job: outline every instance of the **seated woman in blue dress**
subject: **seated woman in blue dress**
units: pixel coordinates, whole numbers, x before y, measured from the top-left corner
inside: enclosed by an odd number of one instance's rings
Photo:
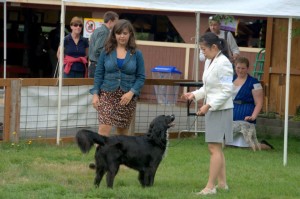
[[[261,83],[257,79],[253,77],[248,74],[249,66],[249,60],[244,57],[238,57],[235,63],[235,70],[236,74],[233,79],[234,88],[233,89],[233,97],[232,97],[234,101],[233,118],[234,121],[243,120],[252,123],[256,123],[256,119],[262,108],[263,104],[263,89]],[[238,147],[245,147],[250,148],[250,146],[245,140],[243,134],[238,134],[233,136],[233,141],[230,145]],[[261,149],[273,149],[273,146],[268,143],[267,141],[263,140],[260,144]]]

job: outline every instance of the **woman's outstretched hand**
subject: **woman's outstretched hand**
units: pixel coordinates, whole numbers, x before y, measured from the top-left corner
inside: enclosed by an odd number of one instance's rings
[[[196,98],[195,97],[193,93],[190,92],[182,94],[181,98],[188,100],[192,100]]]
[[[256,120],[256,117],[252,116],[246,116],[244,120],[247,121],[252,121]]]

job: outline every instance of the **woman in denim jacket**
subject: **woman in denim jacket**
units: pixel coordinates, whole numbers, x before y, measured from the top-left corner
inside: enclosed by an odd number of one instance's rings
[[[94,86],[90,91],[93,96],[92,103],[94,108],[98,111],[99,127],[98,133],[102,135],[108,136],[111,130],[112,126],[116,127],[118,134],[127,134],[129,126],[135,111],[137,99],[144,84],[145,78],[145,71],[143,55],[141,51],[136,49],[134,30],[132,24],[126,20],[119,20],[113,28],[104,49],[101,53],[97,64],[94,79]]]

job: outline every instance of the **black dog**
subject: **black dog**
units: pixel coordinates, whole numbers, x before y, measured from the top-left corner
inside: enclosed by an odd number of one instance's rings
[[[127,136],[119,135],[108,137],[100,135],[97,133],[87,130],[80,130],[76,135],[76,139],[79,147],[83,153],[89,152],[94,143],[98,144],[95,155],[96,169],[96,176],[94,182],[95,186],[98,187],[105,173],[107,172],[106,183],[107,181],[107,187],[111,188],[113,187],[114,179],[118,171],[121,164],[123,164],[140,172],[138,178],[140,183],[143,187],[152,186],[154,182],[155,173],[161,161],[167,145],[167,131],[169,127],[173,126],[173,122],[176,116],[172,115],[169,116],[161,115],[154,119],[151,123],[147,134],[140,136]]]

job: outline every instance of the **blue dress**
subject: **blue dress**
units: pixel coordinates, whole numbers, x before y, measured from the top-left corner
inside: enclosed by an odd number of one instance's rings
[[[255,78],[249,75],[248,75],[246,80],[244,84],[241,87],[234,99],[233,118],[234,121],[240,120],[244,120],[246,116],[251,116],[254,110],[255,106],[254,97],[253,99],[252,91],[254,88],[254,84],[256,84],[260,82]],[[228,145],[230,145],[240,147],[250,147],[250,146],[246,141],[244,138],[243,134],[235,134],[233,137],[233,142]],[[247,121],[251,123],[256,123],[256,121]],[[233,79],[233,81],[237,78],[236,74]]]
[[[243,119],[247,116],[251,116],[254,110],[255,106],[254,97],[253,99],[252,91],[254,88],[254,84],[256,84],[260,82],[255,78],[249,75],[248,76],[245,82],[241,87],[236,96],[233,100],[234,100],[233,119],[234,121],[241,120],[245,120]],[[234,76],[233,81],[238,77],[236,76]],[[251,123],[256,123],[256,121],[252,121]]]

